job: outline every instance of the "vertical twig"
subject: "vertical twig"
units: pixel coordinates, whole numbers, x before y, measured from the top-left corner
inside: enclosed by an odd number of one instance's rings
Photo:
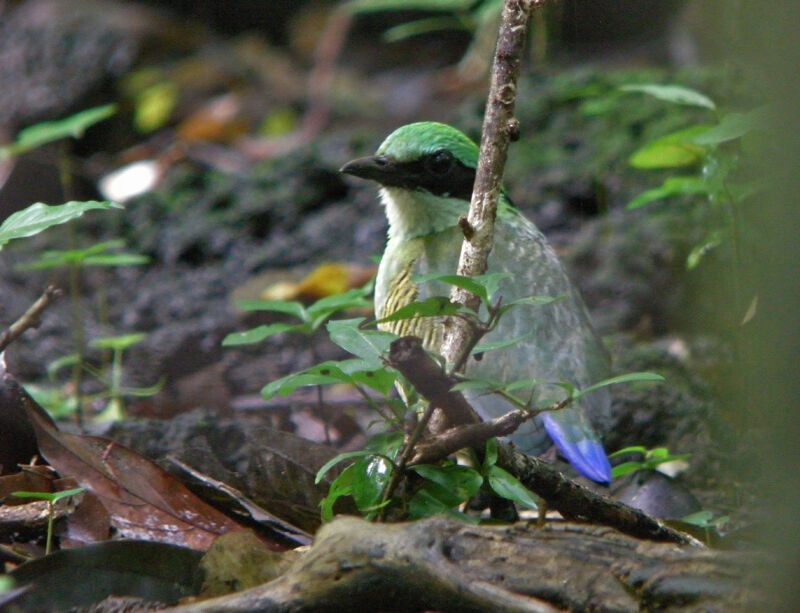
[[[521,60],[524,52],[529,19],[534,8],[541,6],[548,0],[505,0],[501,20],[483,126],[480,154],[468,217],[461,223],[465,236],[459,260],[458,275],[472,276],[483,274],[487,268],[488,257],[493,245],[494,226],[509,142],[518,138],[519,125],[513,115]],[[473,333],[469,323],[462,318],[450,318],[445,326],[442,353],[449,364],[458,364]],[[451,300],[477,311],[480,305],[479,298],[461,288],[452,288]]]

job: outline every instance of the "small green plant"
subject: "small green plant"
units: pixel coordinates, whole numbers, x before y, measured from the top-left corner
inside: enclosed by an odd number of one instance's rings
[[[125,242],[120,239],[97,244],[83,249],[44,251],[36,260],[19,266],[20,270],[48,270],[64,268],[69,269],[69,295],[72,306],[73,326],[73,337],[76,359],[71,360],[73,367],[73,387],[75,394],[74,408],[82,420],[82,408],[81,391],[85,358],[84,352],[85,334],[81,302],[80,278],[85,269],[91,267],[107,267],[140,266],[149,263],[149,256],[114,251],[124,248]],[[121,404],[114,415],[122,415]],[[102,310],[100,319],[104,319]]]
[[[50,206],[43,203],[36,203],[9,216],[0,226],[0,249],[11,240],[34,236],[53,226],[63,224],[79,217],[89,210],[107,210],[113,208],[124,208],[120,204],[109,202],[87,201],[83,202],[72,201],[61,205]]]
[[[73,489],[50,493],[44,492],[34,492],[20,491],[11,493],[14,497],[46,501],[48,508],[48,517],[47,534],[45,555],[48,555],[52,549],[53,527],[55,511],[55,504],[59,501],[83,493],[86,488],[75,488]]]
[[[627,456],[634,455],[640,456],[641,459],[626,461],[612,468],[612,475],[614,479],[620,478],[634,472],[641,471],[650,471],[657,470],[658,466],[671,462],[683,461],[691,457],[687,454],[678,455],[674,456],[670,454],[668,449],[663,447],[659,448],[648,449],[643,446],[630,446],[617,451],[609,455],[609,459],[615,459]]]
[[[22,130],[17,136],[14,143],[0,148],[0,160],[9,159],[25,154],[46,144],[68,138],[81,138],[88,128],[114,115],[116,111],[116,106],[112,104],[84,110],[61,120],[41,122]]]
[[[418,397],[400,373],[386,365],[385,357],[396,335],[373,328],[377,323],[422,317],[441,317],[447,315],[470,318],[479,330],[470,349],[472,353],[487,353],[513,344],[517,339],[501,343],[479,344],[480,337],[492,330],[510,309],[526,306],[536,308],[560,298],[531,297],[504,304],[495,303],[494,298],[506,274],[488,274],[475,279],[453,275],[432,275],[414,278],[413,283],[439,282],[464,287],[480,297],[486,312],[484,316],[454,304],[447,297],[437,297],[409,305],[379,322],[368,322],[365,318],[331,319],[344,309],[366,306],[365,290],[354,290],[347,295],[324,299],[307,308],[297,303],[274,302],[245,303],[246,307],[287,314],[299,320],[298,324],[282,323],[264,325],[247,332],[231,334],[224,340],[227,346],[257,342],[279,333],[292,332],[310,333],[325,325],[330,339],[354,357],[343,360],[326,362],[269,383],[261,390],[264,398],[291,394],[300,387],[344,383],[352,385],[381,418],[388,430],[372,438],[363,450],[339,455],[321,468],[317,476],[318,482],[338,463],[351,462],[333,482],[328,495],[321,504],[323,520],[328,521],[334,516],[334,505],[339,498],[350,497],[363,515],[370,519],[381,518],[389,506],[399,510],[401,515],[415,519],[441,513],[467,518],[457,509],[483,488],[527,508],[536,508],[535,498],[517,479],[497,465],[497,446],[495,441],[489,441],[483,459],[470,468],[447,461],[439,465],[417,465],[406,468],[404,425],[407,415],[423,412],[427,403]],[[464,379],[452,389],[475,389],[487,393],[500,393],[514,404],[536,413],[532,395],[527,399],[515,396],[522,390],[549,384],[563,388],[565,405],[598,388],[627,381],[663,381],[662,377],[648,373],[635,373],[603,381],[582,392],[565,383],[531,381],[506,383]],[[406,488],[397,488],[401,476],[409,476],[411,485]],[[397,383],[404,389],[402,400],[392,394]]]
[[[679,197],[700,197],[710,206],[722,212],[722,223],[710,228],[705,239],[690,251],[686,264],[689,269],[695,268],[705,255],[726,241],[732,242],[737,276],[741,271],[740,251],[742,239],[739,207],[742,202],[753,195],[757,189],[756,185],[737,182],[736,173],[738,169],[742,138],[763,124],[765,116],[764,108],[742,113],[738,112],[720,113],[716,104],[711,98],[697,91],[676,85],[638,84],[621,87],[623,92],[642,93],[672,104],[693,106],[704,110],[710,116],[708,121],[689,126],[650,142],[632,154],[630,164],[635,168],[645,170],[689,170],[694,172],[666,178],[660,186],[646,191],[635,198],[628,205],[628,209],[636,209],[654,202]]]
[[[84,341],[83,323],[79,301],[79,277],[81,268],[85,266],[105,266],[138,265],[148,261],[142,256],[106,253],[109,249],[120,248],[120,243],[115,241],[80,250],[47,252],[35,262],[29,265],[29,269],[42,270],[68,266],[70,273],[70,291],[73,315],[73,334],[77,353],[82,356]],[[89,127],[112,116],[117,111],[114,104],[85,110],[64,119],[39,123],[21,131],[12,145],[0,147],[0,160],[11,159],[49,143],[69,138],[80,138]],[[82,215],[89,210],[97,209],[124,208],[120,205],[112,202],[81,202],[74,201],[53,207],[39,202],[11,215],[0,227],[0,248],[11,240],[35,235],[52,226],[65,223]],[[62,148],[59,177],[64,194],[70,194],[71,178],[66,150]],[[79,424],[82,420],[80,396],[82,371],[80,359],[73,370],[76,399],[75,404]],[[70,238],[74,243],[74,232]]]
[[[125,418],[125,397],[151,397],[162,389],[165,382],[163,379],[153,386],[140,388],[126,387],[122,385],[124,369],[123,362],[124,351],[142,342],[147,335],[140,333],[126,335],[96,339],[90,343],[92,347],[111,353],[110,361],[104,360],[102,366],[98,368],[94,367],[80,355],[76,354],[65,356],[54,362],[48,367],[48,375],[53,379],[59,370],[77,365],[104,385],[105,390],[93,396],[89,399],[107,399],[106,408],[95,417],[95,421],[117,421]],[[42,405],[58,413],[64,413],[75,407],[74,402],[65,407]],[[47,397],[41,396],[46,401]]]

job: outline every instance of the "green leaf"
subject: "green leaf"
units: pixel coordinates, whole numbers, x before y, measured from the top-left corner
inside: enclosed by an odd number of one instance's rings
[[[647,453],[647,448],[643,446],[631,446],[618,450],[608,455],[608,459],[613,459],[627,455],[636,454],[640,454],[644,457]]]
[[[336,456],[324,464],[318,471],[315,477],[315,484],[319,484],[330,470],[336,465],[348,460],[356,458],[362,458],[375,455],[374,451],[364,450],[343,453]]]
[[[627,92],[639,92],[648,94],[660,100],[682,105],[695,106],[712,110],[716,108],[715,104],[710,98],[699,92],[685,87],[674,85],[646,84],[632,84],[619,87],[621,90]]]
[[[693,143],[700,146],[714,146],[726,142],[737,139],[758,127],[764,120],[764,110],[760,108],[747,113],[730,113],[723,116],[718,125],[713,127],[704,133],[692,139]]]
[[[421,519],[438,515],[445,515],[464,522],[475,525],[479,522],[478,518],[469,516],[453,508],[447,501],[442,499],[447,497],[447,493],[445,489],[436,484],[429,483],[416,492],[409,503],[409,515],[412,520]]]
[[[467,29],[464,21],[452,16],[443,16],[417,20],[407,23],[398,25],[391,28],[384,32],[383,39],[388,43],[397,42],[412,37],[444,30],[463,30]]]
[[[496,438],[491,438],[486,443],[486,450],[483,465],[484,472],[488,470],[491,467],[495,465],[498,459],[499,445]]]
[[[291,324],[280,322],[271,324],[265,324],[244,332],[236,332],[228,334],[222,341],[222,346],[237,346],[258,343],[266,339],[281,333],[296,332],[306,333],[308,329],[308,324]]]
[[[430,274],[428,275],[414,276],[412,282],[419,284],[428,282],[435,281],[455,286],[473,293],[486,303],[488,296],[486,287],[480,283],[478,279],[459,275],[449,274]]]
[[[291,315],[304,322],[310,320],[305,308],[301,303],[292,301],[275,301],[253,300],[236,302],[236,307],[244,312],[257,311],[276,312]]]
[[[512,501],[527,509],[537,509],[537,503],[532,493],[515,477],[500,467],[494,465],[489,468],[487,475],[489,485],[494,492],[501,497]]]
[[[511,273],[487,273],[474,278],[474,280],[485,287],[488,301],[493,301],[503,280],[514,278]],[[523,298],[520,301],[528,300]]]
[[[706,529],[711,529],[718,528],[731,520],[728,516],[722,516],[716,519],[713,519],[713,512],[704,510],[682,517],[679,521]]]
[[[471,378],[459,382],[452,386],[451,391],[473,391],[482,394],[486,394],[496,392],[504,388],[502,382],[485,379]]]
[[[286,396],[295,392],[298,388],[307,386],[340,383],[353,383],[352,377],[340,368],[340,363],[330,361],[325,362],[303,371],[283,377],[268,384],[260,391],[263,399],[268,400],[277,395]]]
[[[118,254],[104,253],[110,250],[125,247],[125,240],[114,240],[97,244],[84,249],[74,250],[57,250],[45,251],[36,261],[16,267],[21,270],[45,270],[75,265],[80,266],[116,266],[139,265],[149,263],[150,258],[143,255],[122,253]]]
[[[336,501],[340,498],[351,495],[353,486],[352,484],[355,471],[354,464],[344,470],[338,478],[334,480],[329,489],[328,494],[325,498],[320,501],[322,522],[328,522],[332,520],[334,516],[333,509]]]
[[[390,315],[379,320],[375,323],[385,323],[395,321],[411,319],[415,317],[429,317],[453,315],[459,311],[460,305],[451,302],[447,297],[439,296],[435,296],[425,300],[424,302],[416,302],[402,307]]]
[[[666,179],[661,186],[646,191],[635,198],[627,205],[627,209],[631,210],[639,208],[651,202],[681,195],[709,194],[709,187],[703,179],[699,177],[686,176],[684,177],[671,177]]]
[[[151,261],[150,257],[139,254],[133,254],[121,253],[119,254],[109,254],[90,256],[83,260],[82,265],[94,267],[116,267],[137,266],[146,265]]]
[[[600,388],[615,384],[635,382],[664,382],[666,379],[662,376],[654,373],[642,372],[637,373],[630,373],[606,379],[578,392],[574,398],[576,400]]]
[[[478,492],[483,482],[483,477],[475,470],[471,468],[454,464],[444,466],[430,465],[415,465],[411,469],[422,477],[444,488],[456,501],[449,506],[454,506],[470,499]]]
[[[354,468],[352,496],[359,510],[363,513],[368,512],[378,505],[381,499],[382,493],[390,478],[393,470],[393,462],[386,457],[373,455],[354,464]]]
[[[12,496],[19,498],[42,500],[54,503],[62,499],[77,495],[86,491],[83,487],[54,492],[34,492],[22,491],[12,492]]]
[[[720,245],[722,244],[722,233],[718,231],[714,231],[708,236],[704,242],[694,247],[687,256],[686,263],[687,270],[692,270],[696,268],[704,257]]]
[[[649,143],[632,154],[629,161],[633,167],[641,169],[652,169],[675,168],[696,164],[702,160],[706,150],[693,142],[695,138],[708,131],[711,127],[707,125],[697,125],[668,135]]]
[[[30,206],[9,216],[0,227],[0,249],[11,240],[35,235],[52,226],[62,224],[81,216],[87,211],[96,209],[105,210],[112,208],[124,208],[120,204],[109,202],[87,201],[83,202],[72,201],[61,205],[51,206],[41,203],[37,203]]]
[[[326,297],[319,300],[307,308],[308,317],[311,323],[312,332],[316,330],[329,318],[335,313],[350,309],[359,309],[372,308],[372,302],[366,298],[366,293],[364,288],[346,291],[345,293]]]
[[[513,308],[524,305],[539,306],[544,306],[556,303],[566,299],[567,295],[562,295],[557,297],[541,296],[532,296],[518,299],[503,305],[501,307],[498,312],[498,316],[501,317],[507,312]]]
[[[510,347],[533,337],[533,333],[529,333],[512,339],[490,343],[483,343],[473,348],[471,352],[471,355],[481,354]]]
[[[364,329],[359,327],[365,318],[329,321],[326,327],[332,341],[350,353],[362,359],[374,368],[383,367],[382,356],[387,352],[392,341],[396,339],[396,335],[378,330]]]
[[[643,462],[633,461],[628,461],[620,464],[612,468],[612,479],[616,480],[629,474],[646,468],[646,466]]]
[[[47,143],[69,137],[80,138],[89,127],[111,116],[117,111],[114,104],[107,105],[84,110],[64,119],[53,121],[42,122],[29,127],[21,131],[12,145],[0,148],[0,160],[20,155]]]
[[[343,5],[343,10],[354,13],[365,13],[387,11],[439,11],[444,12],[469,10],[474,3],[474,0],[350,0]]]
[[[385,396],[389,396],[394,389],[395,384],[398,378],[398,373],[384,368],[370,369],[366,367],[362,370],[356,370],[350,373],[353,383],[364,385],[376,391]],[[366,362],[363,363],[368,366]]]
[[[90,344],[94,347],[99,349],[118,350],[124,350],[142,342],[148,335],[144,333],[136,333],[132,334],[94,339]]]

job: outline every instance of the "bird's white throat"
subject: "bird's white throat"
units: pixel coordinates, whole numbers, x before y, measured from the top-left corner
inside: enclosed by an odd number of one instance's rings
[[[389,238],[409,239],[423,236],[442,231],[456,226],[460,217],[466,215],[468,211],[469,203],[461,199],[441,197],[425,192],[393,187],[382,187],[380,191],[381,200],[386,208],[386,213],[389,224]]]

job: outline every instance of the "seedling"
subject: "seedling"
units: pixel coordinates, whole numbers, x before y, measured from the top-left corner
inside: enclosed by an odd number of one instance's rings
[[[83,493],[86,488],[75,488],[73,489],[50,493],[44,492],[34,492],[20,491],[11,493],[14,497],[38,500],[43,500],[47,502],[48,510],[48,516],[47,535],[45,555],[48,555],[52,549],[53,526],[55,511],[55,505],[58,501]]]

